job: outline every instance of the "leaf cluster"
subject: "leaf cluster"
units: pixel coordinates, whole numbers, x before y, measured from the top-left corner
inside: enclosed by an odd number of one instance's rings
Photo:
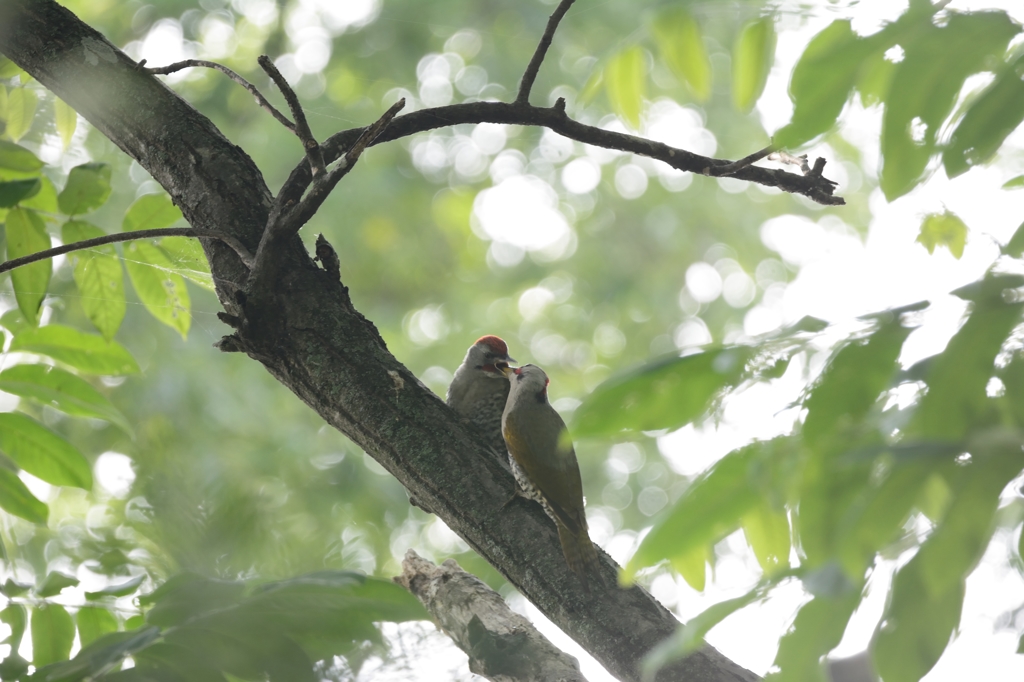
[[[13,631],[6,641],[12,652],[0,665],[2,679],[23,679],[29,665],[18,652],[29,621],[33,647],[34,681],[67,682],[89,679],[122,680],[317,680],[320,667],[336,665],[335,656],[346,657],[350,667],[357,671],[370,646],[379,647],[382,641],[377,623],[426,619],[427,615],[417,600],[404,589],[392,582],[343,571],[325,571],[272,583],[249,583],[208,579],[192,573],[179,574],[149,594],[137,596],[144,575],[87,595],[87,604],[71,610],[49,598],[78,583],[77,579],[58,573],[51,573],[35,588],[8,581],[1,589],[10,602],[0,617]],[[133,595],[142,612],[123,621],[117,615],[117,599]],[[77,630],[82,650],[68,659]],[[133,667],[122,667],[127,656],[135,662]]]
[[[882,559],[916,548],[913,558],[897,571],[873,647],[875,665],[885,680],[915,682],[934,665],[959,626],[966,577],[975,569],[996,528],[1001,492],[1024,468],[1019,445],[1024,435],[1024,358],[1017,339],[1022,319],[1021,276],[992,273],[955,293],[969,303],[965,320],[944,351],[904,370],[898,361],[916,314],[926,303],[865,317],[862,329],[833,348],[824,369],[793,407],[806,415],[793,433],[733,450],[695,480],[670,510],[660,517],[624,570],[627,577],[664,559],[694,587],[702,590],[714,543],[741,528],[766,579],[745,596],[716,605],[692,621],[650,661],[653,668],[700,645],[704,632],[738,609],[765,598],[779,582],[798,579],[812,596],[782,640],[776,662],[780,678],[823,679],[822,658],[838,644],[868,580]],[[614,431],[676,428],[704,417],[730,395],[756,382],[770,381],[795,355],[807,353],[809,339],[823,330],[804,324],[749,345],[717,349],[652,363],[601,385],[576,412],[576,435],[606,435]],[[926,519],[932,530],[922,538],[907,529],[916,516]],[[893,397],[910,389],[919,395],[909,406],[894,405]],[[992,381],[1003,388],[993,393]]]

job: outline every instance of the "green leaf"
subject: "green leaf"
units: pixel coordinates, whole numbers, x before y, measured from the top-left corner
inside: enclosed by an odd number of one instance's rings
[[[693,482],[665,516],[656,522],[624,569],[622,574],[630,580],[640,568],[655,564],[664,559],[674,564],[677,560],[692,562],[692,552],[710,545],[735,530],[740,524],[742,519],[758,502],[756,474],[765,461],[774,455],[774,450],[781,445],[781,440],[755,443],[728,454]]]
[[[89,490],[92,485],[92,473],[89,463],[75,447],[42,425],[26,416],[18,413],[0,413],[0,450],[27,472],[53,485],[72,486]]]
[[[860,66],[856,87],[859,91],[862,105],[867,107],[884,102],[889,91],[896,67],[895,63],[886,58],[885,49],[889,44],[877,46],[875,51],[864,56]]]
[[[305,670],[288,669],[282,677],[271,673],[266,669],[274,666],[275,646],[281,641],[269,642],[267,636],[257,637],[252,633],[228,632],[195,627],[186,627],[169,631],[163,640],[167,643],[189,652],[191,656],[234,677],[250,680],[272,679],[309,681],[312,674],[312,665],[307,665]]]
[[[11,79],[23,72],[16,64],[6,57],[0,55],[0,79],[5,79],[3,80]]]
[[[25,594],[32,589],[33,585],[24,583],[20,583],[8,578],[0,588],[0,593],[1,593],[8,597],[21,596]]]
[[[1018,175],[1005,182],[1002,186],[1002,189],[1015,189],[1024,188],[1024,175]]]
[[[17,333],[11,344],[10,350],[33,352],[48,356],[87,374],[108,375],[122,375],[139,373],[139,367],[128,351],[117,342],[107,341],[98,336],[85,333],[73,328],[54,324],[40,328],[25,330]]]
[[[170,579],[150,594],[140,599],[140,603],[154,605],[146,614],[147,623],[163,627],[177,625],[208,611],[221,609],[235,605],[241,600],[245,587],[241,582],[208,579],[193,573],[184,573]]]
[[[289,628],[314,632],[331,632],[334,627],[347,627],[332,615],[343,611],[352,619],[364,619],[366,623],[381,621],[400,622],[430,618],[419,601],[406,590],[389,580],[369,577],[348,571],[323,571],[265,585],[248,599],[242,610],[247,614],[270,614],[276,622],[287,624]]]
[[[111,169],[109,165],[102,163],[87,163],[72,168],[65,186],[58,196],[58,203],[60,211],[68,215],[75,215],[82,214],[97,208],[105,203],[111,192],[110,180],[111,176]]]
[[[989,297],[976,300],[967,321],[951,339],[944,352],[937,356],[929,368],[925,378],[928,387],[907,430],[925,439],[959,441],[978,423],[988,417],[993,407],[985,389],[994,372],[994,361],[1008,335],[1021,319],[1021,304],[1003,302],[1001,295],[1003,287],[1015,288],[1016,278],[989,275],[979,283],[991,290],[984,293]]]
[[[172,271],[211,292],[215,291],[213,280],[205,253],[198,240],[186,237],[166,237],[160,240],[160,247],[167,255],[173,264]]]
[[[151,627],[128,632],[109,632],[82,649],[71,661],[63,660],[37,671],[35,676],[47,682],[75,682],[94,679],[100,674],[109,670],[120,663],[124,658],[144,650],[161,636],[159,628]],[[124,672],[104,677],[104,679],[123,679]],[[153,679],[148,677],[128,678],[146,681]]]
[[[612,108],[616,115],[634,129],[639,129],[643,100],[646,90],[646,56],[644,50],[638,45],[633,45],[613,56],[605,66],[603,74],[607,94]]]
[[[935,665],[959,625],[965,586],[960,581],[941,595],[933,596],[929,594],[920,576],[920,562],[916,556],[896,574],[891,591],[890,601],[875,635],[873,657],[877,671],[886,682],[917,682]]]
[[[70,415],[106,420],[118,426],[127,433],[131,434],[131,427],[122,413],[102,394],[89,383],[77,376],[59,368],[41,364],[31,365],[24,364],[14,366],[0,373],[0,390],[15,395],[31,399]]]
[[[23,200],[35,195],[41,190],[41,181],[37,178],[32,179],[18,180],[4,182],[0,182],[0,208],[10,208],[16,205]]]
[[[745,24],[738,36],[733,49],[733,97],[736,108],[743,112],[750,112],[762,93],[774,58],[776,39],[773,17],[767,16]]]
[[[932,469],[921,461],[897,465],[881,483],[866,487],[863,481],[858,481],[857,491],[860,495],[841,518],[831,527],[835,529],[835,537],[827,542],[826,547],[830,549],[836,544],[835,551],[848,575],[858,578],[862,576],[865,568],[879,550],[895,539],[899,530],[908,518],[920,492],[929,481]],[[806,516],[813,517],[816,512],[813,508]]]
[[[110,611],[104,608],[89,606],[79,608],[76,619],[81,645],[83,649],[106,634],[117,631],[118,625],[117,620]]]
[[[124,582],[109,586],[98,591],[86,593],[86,598],[92,600],[112,596],[125,596],[133,593],[145,579],[146,575],[142,574],[134,577]]]
[[[651,362],[622,376],[609,379],[596,388],[574,414],[572,431],[578,437],[614,435],[625,429],[637,431],[678,428],[702,416],[721,390],[738,382],[751,353],[750,348],[732,347],[712,350],[683,357],[672,356]]]
[[[87,317],[108,341],[112,340],[124,318],[126,310],[126,302],[121,263],[112,244],[85,250],[73,252],[67,256],[74,265],[73,276],[81,294],[81,302]],[[62,226],[62,241],[69,243],[100,237],[106,235],[101,229],[84,221],[70,220]]]
[[[856,533],[840,534],[837,530],[852,512],[848,511],[864,493],[870,474],[872,460],[864,462],[844,462],[840,457],[857,445],[865,429],[864,420],[898,370],[897,360],[904,342],[911,330],[902,326],[899,311],[889,311],[877,320],[878,327],[865,342],[854,341],[841,346],[831,359],[804,403],[807,413],[802,432],[806,458],[798,489],[799,512],[796,518],[801,546],[809,565],[821,565],[830,560],[836,550],[835,544],[845,541],[850,543],[849,563],[843,563],[852,577],[862,570],[862,546]]]
[[[698,101],[706,101],[711,94],[712,74],[711,62],[704,44],[700,25],[689,12],[682,8],[669,8],[655,17],[652,29],[653,35],[663,58],[670,68],[681,80],[687,84]]]
[[[125,265],[133,285],[141,301],[155,318],[179,332],[184,340],[186,338],[191,324],[190,299],[184,280],[173,271],[174,265],[168,257],[158,246],[142,241],[129,242],[125,249]]]
[[[7,140],[0,140],[0,168],[10,170],[16,171],[20,173],[32,173],[40,170],[43,166],[42,161],[38,159],[34,153],[27,149]]]
[[[733,613],[765,597],[769,583],[762,582],[744,595],[715,604],[702,612],[677,629],[673,636],[659,644],[644,657],[641,665],[642,679],[646,682],[654,680],[659,670],[665,666],[690,654],[702,646],[707,632]]]
[[[51,248],[51,242],[43,221],[34,211],[21,208],[14,208],[8,213],[6,221],[7,254],[9,259],[30,255]],[[47,291],[52,271],[52,261],[47,259],[15,269],[11,273],[12,282],[19,308],[26,319],[34,325],[38,322],[38,313]]]
[[[970,13],[953,13],[944,27],[935,26],[931,21],[921,22],[906,40],[900,41],[906,57],[897,65],[887,99],[882,128],[882,146],[883,163],[879,183],[887,199],[891,201],[908,192],[919,183],[936,148],[936,140],[943,123],[952,110],[966,78],[987,68],[988,61],[1002,56],[1010,39],[1018,33],[1019,28],[1004,12],[981,11]]]
[[[249,679],[269,674],[272,679],[307,679],[312,673],[311,662],[349,651],[355,642],[380,640],[374,622],[430,618],[419,602],[409,592],[387,580],[370,578],[348,571],[325,571],[255,587],[247,597],[243,583],[213,580],[189,573],[176,576],[139,602],[153,605],[146,615],[151,624],[169,627],[164,642],[173,648],[140,657],[142,664],[157,667],[170,663],[169,654],[176,650],[188,650],[190,659],[199,663],[204,676],[212,668]]]
[[[61,98],[54,97],[54,111],[56,128],[61,138],[64,150],[67,150],[70,144],[77,126],[77,114],[74,109],[64,102]]]
[[[929,254],[933,254],[937,246],[944,246],[958,261],[962,256],[966,241],[968,229],[964,222],[956,215],[947,210],[941,214],[928,214],[922,222],[919,235],[916,240],[927,248]]]
[[[122,225],[122,231],[130,231],[161,228],[170,226],[174,223],[182,219],[182,213],[173,203],[168,195],[164,193],[142,195],[127,210]]]
[[[16,142],[28,132],[31,127],[38,103],[38,97],[33,90],[23,87],[11,89],[8,95],[6,128],[5,134]]]
[[[780,641],[774,665],[778,670],[765,677],[766,682],[777,682],[783,680],[797,680],[826,682],[831,679],[822,658],[839,645],[849,620],[860,601],[859,593],[854,591],[838,598],[816,597],[800,608],[792,625]]]
[[[68,658],[74,638],[75,630],[71,617],[63,606],[55,604],[45,604],[32,609],[31,627],[33,651],[33,664],[38,668],[60,661],[64,661]]]
[[[0,467],[0,508],[9,514],[21,517],[28,521],[45,526],[51,509],[35,497],[25,483],[10,469]]]
[[[27,661],[16,652],[11,652],[0,664],[0,679],[7,680],[19,680],[23,678],[27,672],[30,663]]]
[[[38,597],[50,597],[59,594],[63,588],[79,585],[78,579],[60,572],[53,571],[48,573],[43,581],[36,590]]]
[[[14,336],[23,331],[30,330],[34,328],[24,317],[18,309],[13,308],[0,315],[0,325],[12,332]]]
[[[785,148],[792,148],[830,130],[848,100],[860,72],[861,63],[874,48],[873,42],[859,37],[854,33],[848,20],[837,20],[812,39],[794,69],[789,89],[790,96],[794,103],[793,120],[773,136],[774,143]]]
[[[684,555],[678,556],[672,562],[673,567],[693,589],[702,593],[706,585],[707,564],[711,557],[711,548],[705,545],[696,547]]]
[[[1024,67],[1024,54],[1012,64],[1007,65],[998,72],[994,81],[975,99],[971,102],[963,118],[954,131],[943,155],[943,162],[947,175],[952,178],[964,173],[972,167],[990,161],[1008,135],[1024,121],[1024,83],[1021,79],[1021,72]]]
[[[161,673],[167,671],[177,675],[179,679],[195,682],[224,682],[225,678],[208,657],[192,648],[161,641],[153,644],[133,656],[137,667],[140,671]]]
[[[746,538],[754,553],[763,572],[768,576],[782,569],[788,569],[791,543],[788,517],[784,509],[776,509],[762,500],[742,517],[741,525]]]
[[[803,429],[803,437],[812,448],[823,448],[834,438],[844,439],[840,427],[848,428],[860,422],[879,398],[880,393],[888,387],[898,367],[896,363],[904,342],[911,331],[900,323],[899,316],[895,315],[880,325],[865,343],[853,342],[843,346],[833,356],[804,404],[808,412]]]
[[[988,545],[995,528],[995,516],[1002,490],[1022,469],[1019,447],[986,452],[982,445],[974,449],[975,460],[958,472],[956,488],[944,518],[922,545],[916,558],[919,562],[918,575],[930,597],[938,598],[964,581],[977,565]]]
[[[40,189],[37,193],[21,201],[20,205],[24,208],[27,208],[46,213],[52,214],[58,212],[57,201],[57,192],[51,180],[43,174],[39,178],[41,184]]]
[[[12,651],[17,651],[20,647],[27,625],[27,611],[23,605],[8,602],[7,606],[0,612],[0,622],[7,624],[11,629],[11,633],[2,641],[10,646]]]
[[[1024,222],[1022,222],[1015,232],[1005,247],[1002,247],[1002,254],[1016,258],[1020,258],[1024,253]]]

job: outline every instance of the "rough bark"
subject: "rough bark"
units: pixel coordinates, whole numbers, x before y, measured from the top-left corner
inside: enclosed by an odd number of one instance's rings
[[[452,558],[438,566],[409,550],[403,562],[403,573],[393,580],[405,587],[421,601],[441,628],[468,655],[470,671],[496,682],[586,682],[575,658],[559,650],[525,618],[511,610],[500,595],[474,576],[464,571]]]
[[[639,680],[639,663],[645,653],[676,630],[676,618],[641,588],[616,588],[616,565],[602,554],[605,588],[587,593],[563,561],[555,529],[537,505],[516,503],[503,510],[515,483],[476,436],[464,427],[450,409],[389,353],[375,327],[353,307],[343,284],[313,263],[294,234],[280,244],[273,281],[262,286],[258,297],[244,295],[249,272],[233,250],[217,240],[203,240],[221,303],[239,327],[220,347],[247,353],[326,420],[370,454],[554,622],[622,680]],[[273,199],[260,172],[245,152],[227,140],[212,122],[53,0],[3,0],[0,4],[0,51],[65,101],[147,170],[169,193],[193,228],[222,231],[240,240],[250,252],[257,249]],[[757,679],[709,646],[660,674],[659,679],[735,682]]]

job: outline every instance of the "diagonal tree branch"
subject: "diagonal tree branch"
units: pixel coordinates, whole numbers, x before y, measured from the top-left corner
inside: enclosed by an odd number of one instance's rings
[[[558,25],[575,0],[562,0],[550,17],[548,23],[534,54],[523,75],[515,102],[521,104],[528,104],[530,93],[546,54],[552,42],[553,36]]]
[[[251,268],[253,264],[253,257],[245,247],[236,238],[218,231],[190,228],[160,228],[158,229],[139,230],[107,235],[100,237],[74,242],[6,261],[0,264],[0,274],[36,262],[52,258],[72,252],[120,242],[171,236],[218,239],[232,248],[247,267]]]

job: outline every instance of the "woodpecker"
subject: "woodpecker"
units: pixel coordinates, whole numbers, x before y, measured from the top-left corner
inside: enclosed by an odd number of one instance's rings
[[[501,369],[516,361],[509,356],[506,343],[500,337],[489,335],[480,338],[469,348],[462,363],[455,372],[447,394],[446,403],[460,415],[476,425],[486,437],[488,444],[505,460],[506,451],[505,442],[501,432],[502,416],[510,386]]]
[[[586,583],[585,570],[597,568],[597,553],[589,537],[584,507],[581,478],[577,460],[565,423],[548,401],[547,388],[549,380],[545,372],[535,365],[528,364],[517,368],[504,367],[502,371],[510,380],[510,390],[502,418],[502,430],[509,454],[509,463],[524,496],[538,502],[556,525],[564,556],[570,569]]]

